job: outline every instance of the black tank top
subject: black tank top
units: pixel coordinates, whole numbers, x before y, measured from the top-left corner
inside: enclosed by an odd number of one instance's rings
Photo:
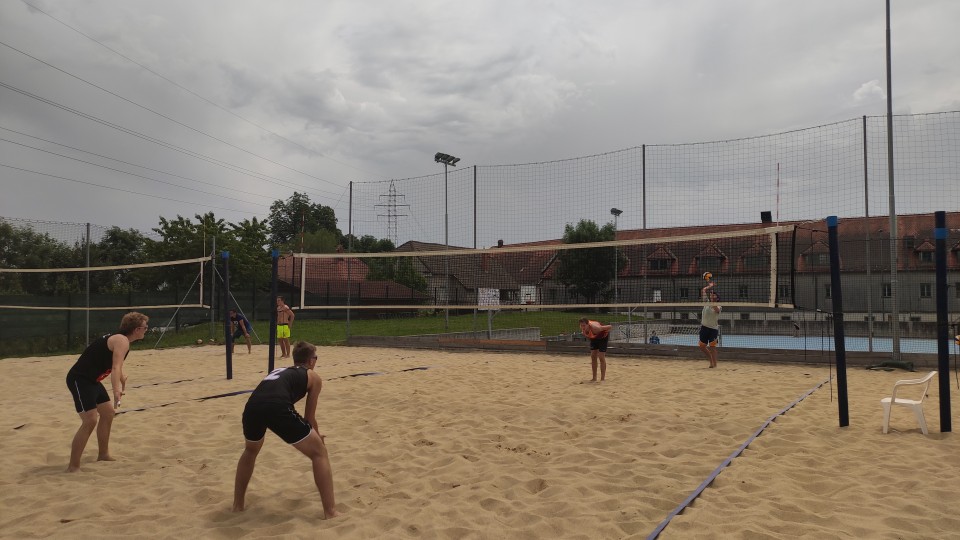
[[[97,339],[86,348],[69,372],[71,376],[93,381],[100,381],[108,376],[112,372],[113,356],[113,352],[108,348],[107,341],[113,334],[107,334]]]
[[[302,399],[306,395],[308,377],[307,368],[303,366],[290,366],[284,368],[280,368],[273,371],[262,380],[251,395],[248,403],[270,403],[291,405]]]

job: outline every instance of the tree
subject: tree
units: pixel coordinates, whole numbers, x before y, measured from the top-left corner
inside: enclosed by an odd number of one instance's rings
[[[308,253],[335,253],[340,241],[337,232],[321,229],[304,235],[302,244],[296,242],[297,252],[302,246],[302,251]]]
[[[0,223],[0,266],[7,268],[67,268],[83,266],[85,259],[79,246],[71,247],[54,239],[47,234],[38,233],[27,227],[14,227],[6,223]],[[43,273],[0,273],[0,292],[15,294],[47,295],[81,292],[80,278],[83,274],[72,272],[45,272]]]
[[[179,215],[171,221],[161,217],[158,227],[152,230],[162,236],[162,241],[155,243],[149,258],[153,261],[166,261],[190,259],[211,255],[213,238],[217,238],[217,253],[213,255],[217,258],[224,245],[229,245],[229,235],[227,225],[222,219],[217,220],[212,212],[202,215],[195,215],[196,223]],[[177,266],[168,268],[163,274],[163,281],[158,288],[176,287],[180,290],[186,291],[196,280],[198,267]]]
[[[124,230],[118,227],[110,227],[100,241],[90,245],[90,256],[91,266],[131,265],[147,262],[147,254],[151,249],[153,241],[134,229]],[[163,272],[159,270],[139,270],[135,272],[128,270],[91,272],[90,276],[91,292],[96,293],[102,292],[121,293],[132,291],[143,291],[157,288],[162,279]]]
[[[271,280],[271,260],[267,248],[269,244],[269,229],[265,220],[259,220],[255,217],[251,220],[244,220],[237,224],[229,223],[230,229],[224,241],[224,249],[230,252],[231,288],[260,285],[265,286]]]
[[[337,220],[333,208],[311,203],[307,194],[295,193],[285,201],[278,200],[273,202],[270,207],[269,221],[270,225],[270,239],[274,246],[286,250],[300,251],[298,242],[301,237],[301,232],[305,234],[323,230],[334,232],[338,238],[342,235],[337,226]]]
[[[385,257],[383,258],[366,258],[362,260],[370,268],[366,279],[373,281],[379,280],[396,282],[417,291],[424,292],[429,288],[426,278],[415,269],[411,257]],[[392,241],[388,239],[377,239],[371,235],[365,235],[359,238],[348,235],[342,240],[350,246],[350,251],[357,253],[381,253],[394,251],[395,247]]]
[[[623,260],[623,255],[612,247],[561,250],[558,255],[557,279],[572,293],[585,297],[589,301],[599,302],[611,296],[612,292],[610,285],[613,280],[615,271],[615,256]],[[581,220],[575,227],[569,224],[565,226],[563,238],[564,243],[571,244],[611,241],[615,239],[615,230],[612,223],[608,223],[601,228],[594,222],[589,220]]]
[[[365,235],[359,238],[349,234],[343,237],[342,244],[344,248],[348,248],[350,252],[361,253],[376,253],[393,251],[396,247],[390,239],[377,239],[371,235]]]

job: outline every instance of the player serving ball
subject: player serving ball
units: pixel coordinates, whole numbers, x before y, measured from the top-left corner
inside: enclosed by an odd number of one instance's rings
[[[710,368],[717,368],[717,349],[719,333],[719,316],[722,309],[719,303],[720,299],[714,288],[716,284],[712,281],[713,275],[710,271],[702,273],[703,280],[708,283],[701,289],[701,298],[705,304],[701,316],[701,325],[699,335],[699,347],[708,359]]]

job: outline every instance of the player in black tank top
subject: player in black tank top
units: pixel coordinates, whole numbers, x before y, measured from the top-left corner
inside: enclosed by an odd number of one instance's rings
[[[102,336],[89,345],[68,372],[66,382],[81,420],[81,425],[74,437],[71,446],[71,456],[67,471],[72,472],[79,470],[81,457],[90,436],[96,429],[99,449],[98,460],[112,461],[109,451],[109,438],[115,411],[125,390],[127,378],[122,365],[130,351],[130,344],[143,338],[147,329],[148,316],[133,311],[122,318],[119,333]],[[102,381],[109,377],[113,393],[113,403]]]
[[[276,369],[261,381],[248,400],[248,404],[273,403],[284,405],[291,405],[301,400],[307,394],[308,370],[307,366],[293,366]]]
[[[98,338],[86,348],[74,365],[71,368],[68,373],[68,377],[82,378],[87,380],[96,382],[100,381],[110,374],[113,366],[114,354],[112,350],[108,347],[108,340],[114,334],[108,334]],[[123,357],[125,358],[129,353],[129,348]]]
[[[292,354],[295,365],[274,370],[261,381],[248,399],[244,409],[242,419],[245,447],[237,466],[233,510],[239,512],[245,510],[245,494],[268,429],[311,459],[314,480],[320,493],[325,516],[329,519],[338,515],[335,505],[331,467],[323,436],[319,433],[316,412],[318,397],[322,387],[322,379],[314,370],[317,360],[316,347],[306,342],[299,342],[293,347]],[[305,396],[304,417],[296,411],[294,404]]]

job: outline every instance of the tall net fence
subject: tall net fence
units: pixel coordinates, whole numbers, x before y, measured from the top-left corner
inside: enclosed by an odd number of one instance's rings
[[[640,146],[597,155],[549,162],[491,166],[451,167],[434,175],[380,182],[353,182],[349,227],[353,235],[392,239],[398,246],[410,240],[470,248],[492,247],[502,240],[505,244],[545,241],[562,237],[565,225],[584,219],[600,223],[615,222],[619,230],[685,227],[759,222],[762,212],[769,212],[773,222],[819,220],[831,214],[841,218],[890,215],[886,117],[865,117],[832,124],[764,136],[713,142]],[[960,209],[960,190],[956,189],[960,164],[960,111],[894,117],[895,211],[901,215]],[[617,219],[610,214],[611,207],[623,210]]]
[[[845,284],[849,283],[848,336],[866,339],[867,351],[897,332],[906,339],[930,340],[935,298],[931,257],[934,210],[948,211],[948,296],[951,321],[958,320],[960,231],[960,111],[893,117],[892,179],[885,117],[867,117],[769,135],[713,142],[643,145],[591,156],[537,163],[439,168],[437,174],[379,182],[352,182],[348,212],[340,216],[339,228],[357,237],[387,238],[405,252],[526,247],[537,254],[502,262],[479,254],[373,259],[343,255],[340,265],[311,271],[310,264],[334,264],[338,259],[283,258],[279,291],[304,309],[297,319],[322,318],[342,320],[349,329],[351,319],[414,319],[363,331],[397,334],[448,333],[452,329],[531,328],[544,339],[575,333],[578,315],[607,319],[631,330],[619,334],[630,340],[637,339],[636,324],[644,324],[640,339],[649,339],[654,324],[669,335],[688,336],[697,325],[698,265],[680,262],[686,255],[646,242],[657,235],[679,237],[789,224],[798,228],[787,255],[784,245],[716,246],[717,281],[726,306],[720,322],[724,339],[750,335],[788,340],[814,333],[830,348],[829,298],[825,216],[840,217]],[[59,267],[88,267],[80,247],[109,238],[110,229],[103,227],[0,219],[0,227],[26,227],[37,233],[20,244],[3,244],[4,254],[15,253],[22,268],[31,267],[31,254],[46,249]],[[585,274],[594,269],[604,274],[591,299],[555,276],[566,228],[585,221],[612,232],[583,262]],[[42,303],[41,297],[66,295],[70,306],[81,302],[75,281],[54,274],[36,290],[17,290],[9,283],[0,293]],[[48,312],[17,330],[26,341],[65,331],[73,339],[76,312]],[[778,269],[762,283],[759,272],[742,284],[721,269],[747,264],[773,254],[792,270]],[[0,345],[14,338],[8,332],[27,317],[23,312],[0,311]],[[243,293],[252,309],[270,302],[262,283]],[[501,283],[486,281],[481,274],[493,264],[512,277]],[[927,344],[904,343],[903,352],[926,351]],[[193,316],[197,321],[212,316],[210,312]],[[128,305],[145,304],[128,295]],[[488,309],[495,297],[500,308]],[[101,264],[95,254],[89,265]]]
[[[728,326],[728,339],[739,332],[790,337],[807,332],[806,325],[818,321],[818,339],[833,332],[827,319],[829,268],[810,264],[827,261],[825,216],[839,216],[846,236],[842,239],[859,269],[844,268],[844,280],[853,289],[849,335],[864,339],[863,350],[873,350],[893,338],[893,318],[899,320],[904,352],[931,352],[933,304],[933,267],[914,264],[920,257],[929,258],[933,227],[932,211],[950,211],[949,302],[951,324],[956,324],[958,298],[956,216],[960,204],[960,111],[893,117],[893,176],[891,180],[887,117],[867,117],[764,136],[699,143],[645,145],[596,155],[550,162],[458,168],[423,177],[382,182],[356,182],[351,185],[350,230],[356,235],[388,236],[403,249],[452,249],[557,242],[569,225],[585,220],[614,226],[616,240],[641,237],[659,229],[676,235],[726,230],[739,224],[819,222],[819,234],[799,232],[795,248],[793,289],[776,292],[795,295],[796,309],[769,311],[728,308],[720,323]],[[633,325],[634,309],[619,310],[614,307],[626,300],[643,309],[642,317],[672,320],[676,329],[696,322],[697,310],[656,310],[650,304],[658,293],[664,306],[683,293],[696,298],[691,286],[631,283],[629,265],[616,270],[623,298],[607,295],[596,309],[619,321],[625,312]],[[736,288],[725,293],[726,299],[755,295],[756,287]],[[445,304],[446,287],[432,287],[429,303]],[[526,283],[518,298],[528,298],[534,286]],[[902,275],[894,282],[890,277],[894,266]],[[446,316],[438,333],[450,327]],[[891,224],[891,210],[902,217]],[[550,297],[536,292],[538,303]]]

